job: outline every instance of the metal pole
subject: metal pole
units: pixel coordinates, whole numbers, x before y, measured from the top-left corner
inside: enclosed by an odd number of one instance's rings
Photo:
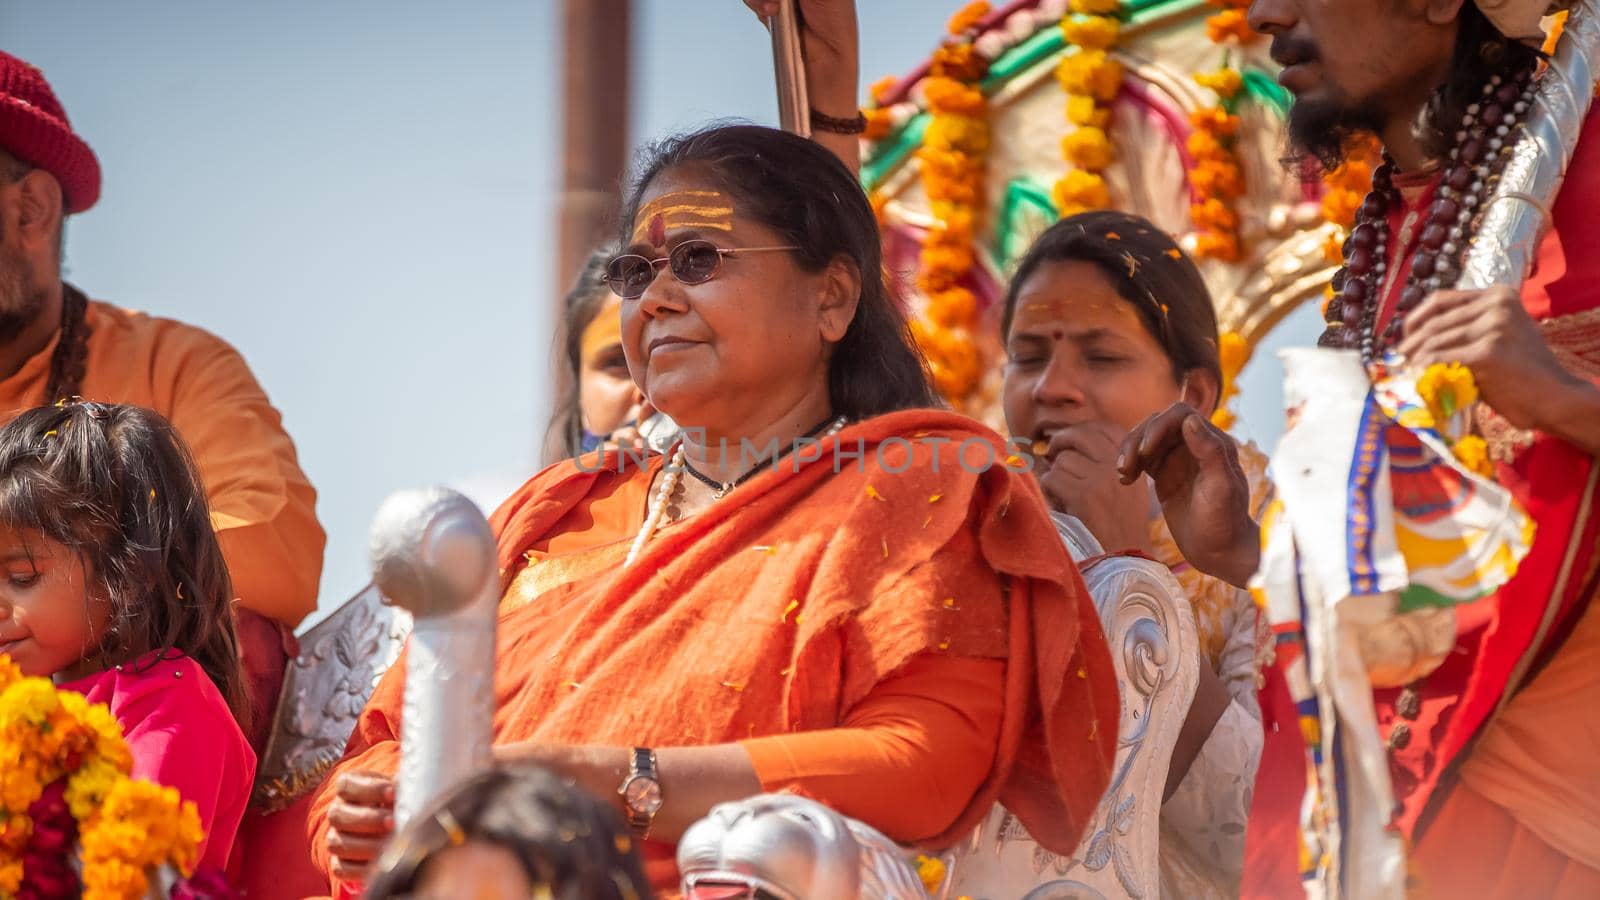
[[[599,243],[612,237],[616,227],[620,180],[625,170],[628,147],[631,0],[565,0],[563,7],[563,119],[564,139],[562,189],[557,202],[558,255],[552,305],[559,321],[561,309],[560,300],[571,287],[588,253]]]
[[[793,0],[781,0],[778,13],[767,20],[771,35],[778,100],[780,128],[807,138],[811,135],[808,97],[798,17]]]

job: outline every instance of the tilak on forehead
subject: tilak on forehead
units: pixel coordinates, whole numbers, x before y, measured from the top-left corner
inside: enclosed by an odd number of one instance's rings
[[[636,243],[643,241],[653,246],[664,246],[667,229],[674,228],[698,228],[728,232],[732,230],[733,207],[730,199],[720,192],[711,190],[682,190],[665,193],[653,199],[643,206],[636,215],[632,241]]]

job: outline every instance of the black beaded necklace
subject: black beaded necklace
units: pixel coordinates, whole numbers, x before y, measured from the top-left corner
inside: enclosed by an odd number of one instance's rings
[[[767,469],[785,456],[789,451],[780,449],[777,453],[759,462],[730,482],[720,482],[694,468],[685,458],[682,464],[684,469],[691,477],[714,490],[716,499],[720,499],[728,493]],[[831,417],[819,423],[800,436],[793,443],[813,438],[829,427],[842,427],[845,419]]]
[[[1356,223],[1343,247],[1344,264],[1332,281],[1335,294],[1325,313],[1330,328],[1320,343],[1360,350],[1363,363],[1370,365],[1383,351],[1391,348],[1402,334],[1404,317],[1434,291],[1453,286],[1460,273],[1462,253],[1505,163],[1528,112],[1537,83],[1533,67],[1505,78],[1495,74],[1482,89],[1482,101],[1469,105],[1457,130],[1449,164],[1429,209],[1394,314],[1380,337],[1375,326],[1384,291],[1390,241],[1388,214],[1402,200],[1392,181],[1397,169],[1389,155],[1373,173],[1372,187],[1358,211]]]

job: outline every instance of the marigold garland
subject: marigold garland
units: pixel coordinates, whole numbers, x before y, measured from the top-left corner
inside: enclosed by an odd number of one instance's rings
[[[1221,388],[1211,420],[1216,426],[1224,430],[1230,430],[1237,418],[1228,406],[1239,391],[1237,379],[1250,355],[1249,346],[1242,336],[1235,332],[1225,332],[1219,338],[1219,365],[1221,373]]]
[[[1061,153],[1069,168],[1055,184],[1051,196],[1062,218],[1111,205],[1103,174],[1117,158],[1108,131],[1110,124],[1109,104],[1120,92],[1124,69],[1108,52],[1120,40],[1119,0],[1072,0],[1069,14],[1063,17],[1059,26],[1069,51],[1057,65],[1056,78],[1067,96],[1065,115],[1072,128],[1062,139]]]
[[[188,876],[194,869],[203,835],[195,804],[183,802],[173,789],[129,778],[132,760],[118,724],[104,705],[92,704],[75,692],[58,690],[48,679],[24,677],[8,657],[0,655],[0,899],[12,900],[23,883],[25,856],[35,835],[29,811],[48,786],[65,780],[65,802],[78,827],[84,900],[137,900],[146,894],[148,870],[169,863]]]
[[[1194,253],[1198,258],[1235,262],[1239,259],[1238,216],[1232,205],[1243,193],[1243,176],[1233,145],[1239,122],[1237,117],[1219,105],[1200,109],[1191,114],[1190,121],[1195,130],[1188,141],[1188,149],[1194,160],[1191,182],[1201,197],[1190,206],[1191,221],[1195,229]]]
[[[1242,45],[1252,42],[1258,35],[1248,26],[1247,13],[1251,0],[1207,0],[1208,5],[1220,10],[1206,19],[1206,28],[1208,37],[1214,44],[1232,43]]]
[[[1479,395],[1474,376],[1469,368],[1458,363],[1428,365],[1417,381],[1416,390],[1426,406],[1438,432],[1448,440],[1448,434],[1461,432],[1460,422],[1453,428],[1450,421],[1477,402]],[[1493,479],[1495,472],[1483,438],[1472,434],[1464,434],[1451,444],[1452,452],[1464,467],[1486,479]]]

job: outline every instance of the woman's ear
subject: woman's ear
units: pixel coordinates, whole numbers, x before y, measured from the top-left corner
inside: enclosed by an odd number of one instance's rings
[[[821,289],[819,312],[820,336],[828,343],[836,343],[842,340],[855,316],[860,302],[862,290],[862,279],[858,267],[846,257],[838,256],[820,274]]]
[[[1214,413],[1221,393],[1220,385],[1216,376],[1207,369],[1193,368],[1186,371],[1183,377],[1181,397],[1182,401],[1209,417]]]

